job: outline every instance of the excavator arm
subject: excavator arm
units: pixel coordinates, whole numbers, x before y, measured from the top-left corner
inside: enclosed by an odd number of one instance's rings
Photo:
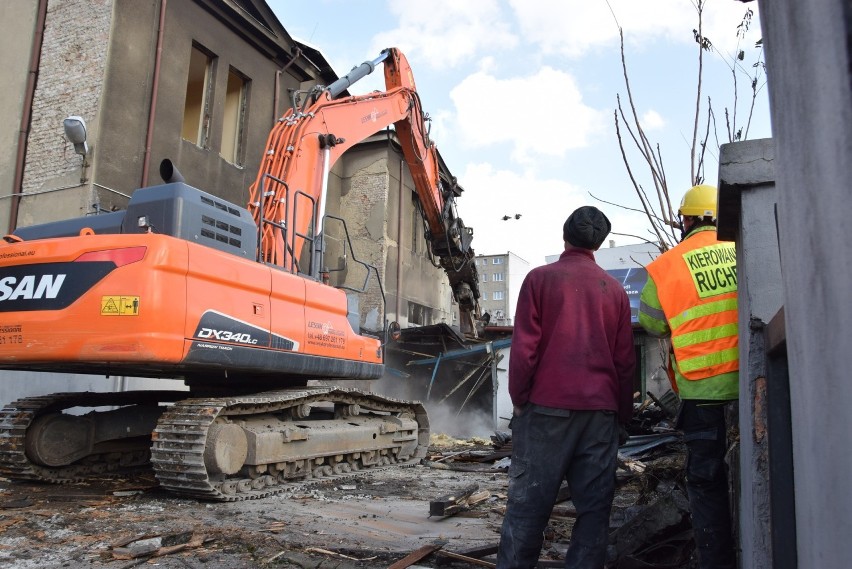
[[[386,127],[394,125],[419,198],[431,252],[448,275],[455,299],[459,305],[461,330],[465,335],[477,336],[475,322],[480,317],[478,279],[471,242],[473,232],[456,216],[455,199],[462,191],[453,179],[447,183],[441,178],[437,148],[429,137],[426,120],[410,67],[404,55],[396,48],[389,48],[373,61],[365,62],[329,86],[315,88],[299,109],[295,105],[277,123],[270,133],[258,176],[251,187],[249,208],[259,228],[259,260],[281,266],[291,271],[316,275],[318,267],[299,267],[301,249],[308,243],[316,250],[315,242],[321,235],[322,214],[329,170],[346,150]],[[349,86],[373,71],[379,63],[384,63],[386,90],[357,96],[341,96]]]

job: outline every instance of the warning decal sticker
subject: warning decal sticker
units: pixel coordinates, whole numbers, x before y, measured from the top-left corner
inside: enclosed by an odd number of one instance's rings
[[[101,315],[106,316],[137,316],[139,312],[139,296],[103,296],[101,302]]]

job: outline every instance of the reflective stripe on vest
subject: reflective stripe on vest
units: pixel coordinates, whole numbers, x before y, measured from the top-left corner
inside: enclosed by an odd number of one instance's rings
[[[647,266],[648,271],[657,287],[659,300],[672,332],[672,345],[679,370],[685,378],[694,380],[738,370],[737,281],[736,253],[733,243],[717,241],[715,230],[697,232]]]

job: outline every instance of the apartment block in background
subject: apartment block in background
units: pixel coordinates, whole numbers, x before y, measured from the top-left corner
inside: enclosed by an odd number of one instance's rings
[[[511,252],[501,254],[491,255],[478,255],[476,259],[477,267],[480,277],[480,289],[481,293],[480,304],[483,314],[487,312],[490,316],[490,325],[503,326],[511,326],[513,322],[519,291],[525,277],[530,270],[530,263]]]

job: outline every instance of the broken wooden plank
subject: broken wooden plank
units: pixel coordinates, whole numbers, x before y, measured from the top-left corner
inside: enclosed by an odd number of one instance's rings
[[[423,459],[422,462],[423,466],[443,470],[451,470],[463,472],[486,472],[490,473],[495,471],[491,464],[484,464],[473,462],[457,463],[453,461],[443,462],[437,462],[425,459]]]
[[[462,513],[470,509],[470,507],[487,499],[490,497],[490,492],[486,490],[482,490],[473,494],[466,498],[451,506],[444,508],[443,516],[448,516]]]
[[[465,450],[456,452],[446,454],[434,460],[434,462],[438,463],[446,460],[450,458],[459,457],[459,456],[470,452],[469,450]]]
[[[498,544],[491,544],[493,545],[482,546],[454,552],[456,554],[471,558],[481,559],[487,556],[496,554],[498,550]],[[439,552],[436,562],[437,565],[445,565],[451,563],[453,558],[446,556],[441,556]]]
[[[280,521],[270,523],[268,526],[267,526],[258,530],[258,531],[262,532],[279,533],[287,528],[287,523]]]
[[[387,569],[404,569],[423,559],[434,552],[441,549],[445,544],[445,542],[436,542],[436,543],[425,545],[419,548],[402,559],[390,565]]]
[[[502,458],[511,457],[512,453],[511,449],[494,452],[490,454],[480,457],[474,458],[475,462],[484,463],[489,462],[493,462],[497,460]]]
[[[464,561],[476,565],[492,568],[496,568],[496,563],[480,559],[446,551],[438,551],[436,555],[447,557],[456,560]]]
[[[361,559],[343,554],[338,552],[333,551],[321,548],[314,547],[310,547],[305,549],[306,552],[320,553],[322,554],[334,556],[349,560],[356,561],[360,562],[373,560],[376,558],[375,556]]]
[[[134,559],[165,556],[188,549],[202,547],[206,536],[200,534],[196,535],[190,532],[176,534],[172,534],[139,540],[128,543],[127,546],[113,547],[112,552],[113,558],[119,560],[130,560]]]
[[[479,484],[471,484],[462,489],[458,492],[450,495],[444,495],[430,502],[430,517],[434,515],[441,516],[449,515],[454,511],[459,511],[459,508],[453,508],[462,504],[466,506],[465,500],[471,496],[475,492],[479,489]]]

